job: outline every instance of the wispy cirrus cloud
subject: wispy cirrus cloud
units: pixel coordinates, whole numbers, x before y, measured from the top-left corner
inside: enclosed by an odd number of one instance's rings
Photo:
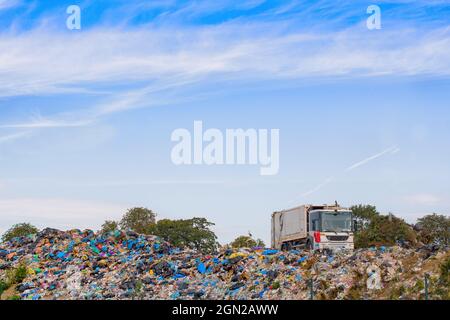
[[[297,1],[270,7],[243,19],[237,18],[212,24],[198,24],[188,23],[177,15],[188,12],[200,16],[205,16],[222,11],[243,12],[262,5],[263,1],[248,1],[238,6],[229,1],[188,3],[180,5],[179,1],[159,1],[150,5],[139,1],[131,5],[127,3],[125,14],[132,20],[141,11],[158,9],[163,10],[152,23],[142,25],[122,24],[111,28],[109,19],[98,21],[98,26],[73,32],[47,25],[17,32],[9,30],[0,33],[0,97],[59,95],[66,94],[95,95],[102,101],[92,103],[91,107],[34,119],[0,122],[0,128],[52,128],[90,125],[103,116],[132,109],[169,103],[174,92],[194,84],[201,86],[213,79],[217,82],[237,80],[249,83],[268,80],[286,80],[307,81],[311,79],[348,79],[385,76],[450,77],[450,28],[444,26],[425,28],[407,27],[383,29],[379,32],[370,32],[365,26],[365,10],[358,14],[360,7],[347,0],[343,4],[346,10],[323,1],[305,3]],[[306,28],[298,22],[309,15],[317,15],[325,19],[342,22],[349,17],[360,17],[360,22],[348,24],[332,24],[333,28]],[[433,2],[431,6],[442,5]]]
[[[51,128],[78,127],[89,125],[92,121],[87,119],[78,121],[72,121],[49,119],[41,119],[39,120],[33,120],[28,122],[9,124],[0,125],[0,128],[28,129]],[[6,140],[23,137],[27,135],[26,133],[19,133],[11,135],[5,137]],[[0,137],[0,143],[2,141]]]
[[[18,139],[19,139],[30,136],[32,133],[29,131],[22,131],[24,132],[19,132],[11,134],[0,136],[0,144],[1,144],[14,141]]]
[[[282,78],[337,77],[361,77],[385,75],[405,76],[424,75],[450,76],[450,29],[431,30],[425,34],[409,30],[387,32],[380,36],[370,36],[368,31],[357,27],[337,32],[314,34],[301,31],[286,33],[281,29],[267,33],[267,25],[242,26],[238,24],[231,24],[226,26],[200,27],[177,32],[177,38],[173,38],[173,30],[92,30],[76,35],[49,32],[41,30],[19,35],[0,35],[0,96],[8,96],[65,93],[88,89],[95,92],[94,85],[103,88],[98,92],[103,92],[107,86],[122,83],[149,83],[171,85],[171,81],[203,80],[210,75],[218,79],[222,76],[258,80]],[[389,40],[396,37],[396,43]],[[276,24],[271,30],[277,30]]]
[[[425,35],[412,31],[395,31],[382,37],[375,36],[368,41],[367,31],[355,29],[320,35],[297,32],[285,34],[282,30],[266,33],[266,27],[256,25],[248,27],[232,24],[225,26],[178,31],[176,40],[171,30],[91,30],[79,35],[56,34],[45,31],[35,31],[21,35],[0,35],[0,97],[31,95],[62,94],[88,90],[106,98],[104,103],[93,107],[88,117],[124,111],[137,106],[152,105],[162,92],[194,83],[207,83],[211,77],[216,81],[237,79],[251,82],[271,79],[350,78],[381,76],[450,76],[450,29],[431,30]],[[111,95],[105,95],[109,87],[126,83],[126,88],[115,89]],[[54,119],[38,125],[50,127],[56,124]],[[386,38],[398,39],[400,35],[403,41],[389,42]],[[60,120],[62,126],[68,126],[69,119]],[[90,121],[84,119],[75,123],[87,125]]]
[[[21,4],[21,1],[19,0],[0,0],[0,10],[2,10],[12,8],[17,6]]]

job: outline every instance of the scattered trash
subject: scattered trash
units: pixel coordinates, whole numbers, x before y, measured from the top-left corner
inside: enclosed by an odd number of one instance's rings
[[[366,282],[367,288],[367,289],[372,290],[381,290],[381,280],[380,271],[378,267],[374,265],[368,267],[366,271],[368,275],[368,278]]]
[[[336,252],[332,254],[302,250],[281,251],[264,248],[224,249],[213,255],[205,255],[193,250],[182,250],[155,236],[116,231],[105,234],[95,233],[90,230],[71,230],[66,232],[53,229],[45,229],[33,237],[16,238],[0,245],[0,280],[4,280],[12,269],[24,264],[27,268],[25,280],[15,285],[15,293],[22,299],[34,300],[43,299],[237,299],[310,299],[312,286],[314,290],[314,299],[349,299],[391,298],[392,292],[388,287],[400,286],[411,288],[411,293],[419,297],[423,284],[425,264],[431,261],[449,257],[448,249],[424,248],[385,247]],[[430,283],[436,277],[428,265]]]

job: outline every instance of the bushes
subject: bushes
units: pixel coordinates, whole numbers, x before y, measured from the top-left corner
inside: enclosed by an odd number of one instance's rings
[[[177,247],[195,249],[207,253],[216,251],[218,247],[217,237],[210,227],[215,225],[206,219],[195,217],[191,219],[181,219],[177,220],[163,219],[156,222],[156,215],[152,210],[145,208],[133,208],[128,210],[122,218],[119,223],[112,221],[105,221],[100,232],[105,233],[119,229],[125,231],[130,230],[142,234],[152,234],[160,237]]]
[[[440,278],[443,283],[447,285],[450,285],[450,257],[448,258],[447,258],[445,262],[441,264],[440,269]]]
[[[20,283],[26,278],[27,274],[27,269],[25,265],[24,264],[20,264],[15,270],[14,275],[14,283]]]
[[[9,241],[16,237],[22,237],[27,236],[31,234],[35,234],[39,232],[39,230],[34,226],[28,223],[20,223],[14,225],[2,235],[2,242]]]
[[[450,241],[450,217],[434,213],[418,219],[417,223],[413,228],[403,220],[391,214],[386,216],[380,215],[375,206],[361,204],[350,207],[353,213],[353,217],[357,222],[358,230],[355,234],[355,248],[363,248],[375,245],[393,245],[400,241],[404,241],[413,244],[420,241],[426,244],[431,244],[448,245]]]
[[[367,205],[359,205],[351,207],[354,219],[358,222],[358,231],[355,232],[355,248],[366,248],[371,246],[384,245],[389,246],[394,245],[398,242],[407,242],[411,244],[416,244],[417,236],[412,227],[407,224],[404,220],[394,216],[393,214],[385,215],[380,215],[375,206]]]
[[[433,213],[433,214],[425,216],[419,219],[415,227],[418,230],[419,240],[426,244],[436,243],[440,244],[445,245],[449,244],[450,236],[450,217]]]
[[[402,219],[396,217],[392,215],[384,216],[380,215],[373,217],[367,227],[355,234],[355,247],[360,248],[383,245],[390,246],[394,245],[398,242],[406,242],[412,244],[416,243],[416,235],[413,229]]]
[[[27,276],[27,269],[25,264],[21,263],[15,268],[10,269],[6,271],[6,275],[5,279],[1,280],[0,281],[0,296],[8,289],[12,286],[21,283]]]
[[[445,300],[450,300],[450,256],[447,255],[444,261],[440,263],[439,277],[434,279],[434,282],[431,278],[433,289],[432,294],[436,299]]]
[[[366,229],[372,220],[374,218],[378,216],[379,216],[379,212],[377,210],[375,206],[370,205],[366,205],[358,204],[360,205],[355,205],[349,208],[351,209],[353,215],[353,219],[357,221],[358,229],[362,230]]]
[[[261,247],[265,247],[265,246],[264,242],[260,239],[254,239],[250,236],[239,236],[232,242],[230,244],[232,248],[244,248]]]
[[[215,224],[204,218],[191,218],[193,219],[177,220],[164,219],[160,220],[155,224],[151,226],[147,229],[147,233],[159,236],[173,245],[177,247],[184,248],[186,247],[208,253],[216,251],[218,246],[216,235],[209,228]]]
[[[27,274],[27,270],[25,264],[21,264],[15,268],[7,270],[6,275],[6,283],[9,288],[11,285],[20,283],[26,278]]]
[[[101,231],[103,234],[107,233],[112,232],[119,229],[118,223],[114,221],[110,221],[108,220],[103,223]]]
[[[136,207],[128,210],[123,217],[119,223],[122,230],[126,230],[130,229],[135,232],[143,234],[147,233],[150,227],[155,224],[156,214],[152,210],[145,208],[140,207]]]
[[[5,281],[1,280],[0,281],[0,297],[3,293],[3,292],[9,288],[8,284]]]

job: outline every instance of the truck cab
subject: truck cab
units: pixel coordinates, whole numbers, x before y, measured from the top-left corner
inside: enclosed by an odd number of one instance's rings
[[[284,250],[300,248],[307,248],[313,250],[325,250],[354,249],[354,242],[352,216],[351,210],[341,207],[336,203],[333,205],[303,205],[293,208],[272,213],[271,228],[272,238],[271,240],[273,248]]]
[[[308,231],[307,248],[315,250],[322,250],[326,249],[330,250],[347,249],[354,250],[352,218],[352,211],[345,209],[337,209],[331,210],[327,208],[309,211],[308,218]]]

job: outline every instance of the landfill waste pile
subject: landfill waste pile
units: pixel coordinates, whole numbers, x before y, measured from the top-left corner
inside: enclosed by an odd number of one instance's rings
[[[0,244],[0,280],[4,287],[1,299],[95,299],[214,299],[225,300],[234,299],[355,299],[425,299],[449,299],[448,278],[442,267],[450,258],[448,247],[436,247],[406,248],[401,246],[360,249],[350,252],[322,253],[299,250],[284,252],[265,248],[242,249],[224,249],[213,255],[202,254],[193,250],[182,250],[172,246],[158,237],[118,231],[102,234],[87,230],[60,231],[53,229],[46,229],[35,235],[19,238]]]

